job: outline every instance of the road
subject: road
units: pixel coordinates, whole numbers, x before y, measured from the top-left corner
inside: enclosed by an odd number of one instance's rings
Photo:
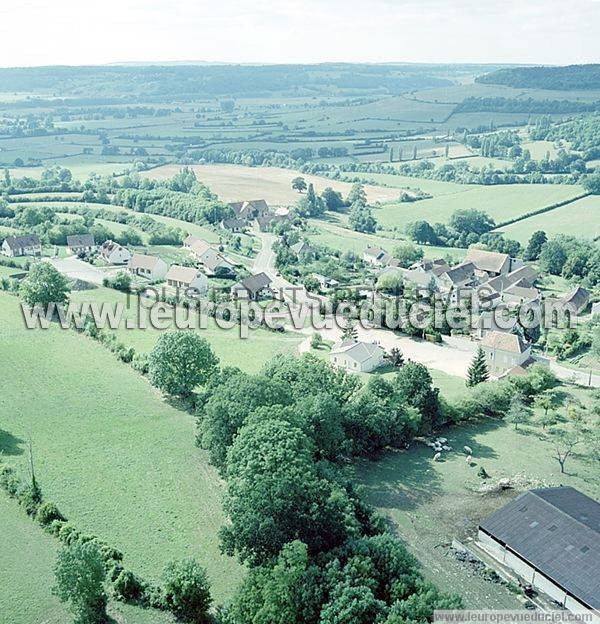
[[[106,273],[90,264],[79,259],[75,256],[63,258],[51,258],[47,260],[60,272],[70,278],[82,280],[94,284],[101,285]]]

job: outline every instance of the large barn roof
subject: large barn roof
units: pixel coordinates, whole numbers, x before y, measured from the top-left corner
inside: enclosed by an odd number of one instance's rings
[[[500,541],[555,583],[592,608],[600,608],[600,504],[572,487],[554,487],[556,488],[535,489],[524,493],[486,519],[480,526],[483,531]]]

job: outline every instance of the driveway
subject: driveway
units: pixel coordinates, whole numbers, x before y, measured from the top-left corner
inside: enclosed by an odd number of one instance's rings
[[[79,259],[75,256],[71,256],[66,258],[50,258],[48,261],[61,273],[72,279],[77,279],[96,284],[101,285],[106,273],[90,264]]]

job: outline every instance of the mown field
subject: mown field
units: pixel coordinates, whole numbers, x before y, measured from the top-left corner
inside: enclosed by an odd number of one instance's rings
[[[436,196],[413,203],[389,203],[375,210],[374,215],[380,225],[387,229],[397,228],[403,230],[408,223],[421,219],[434,223],[436,222],[447,223],[454,212],[460,209],[477,209],[485,211],[498,223],[521,216],[529,212],[575,197],[583,192],[582,186],[574,185],[509,185],[487,186],[468,186],[454,185],[465,190]],[[416,185],[420,185],[419,180],[415,180]]]
[[[313,183],[317,194],[329,186],[339,191],[346,197],[352,185],[346,182],[341,182],[317,176],[305,175],[291,170],[272,167],[249,167],[238,165],[196,165],[192,167],[200,181],[204,183],[224,201],[232,201],[256,199],[264,199],[271,205],[287,205],[295,203],[301,195],[291,188],[291,181],[301,174],[307,183]],[[370,202],[397,200],[399,193],[393,189],[368,185],[365,188]],[[177,165],[165,165],[140,174],[144,177],[155,179],[170,178],[182,168]]]
[[[143,378],[95,342],[72,331],[53,329],[46,331],[27,331],[23,327],[16,298],[0,292],[0,355],[3,361],[3,390],[0,400],[2,446],[10,444],[14,453],[8,457],[25,474],[24,440],[32,439],[37,475],[47,499],[55,501],[66,516],[84,532],[96,534],[124,552],[126,565],[136,572],[153,579],[159,578],[165,564],[172,558],[194,556],[208,569],[215,598],[220,601],[232,593],[244,572],[235,561],[220,554],[217,532],[224,521],[221,505],[222,483],[202,452],[194,446],[194,420],[192,416],[177,410],[162,399]],[[52,578],[47,576],[48,565],[42,558],[39,568],[46,571],[35,595],[30,596],[31,608],[53,608],[56,602],[48,596]],[[0,603],[11,607],[8,612],[19,612],[19,604],[3,582],[0,586]],[[21,523],[14,518],[11,525],[3,525],[2,534],[11,536]],[[39,548],[49,549],[41,530],[35,528],[41,535]],[[25,616],[22,624],[32,624]],[[7,523],[2,513],[0,523]]]
[[[600,234],[600,196],[594,195],[585,197],[574,202],[540,215],[533,216],[500,229],[507,237],[516,239],[524,244],[536,230],[544,230],[549,237],[558,234],[563,234],[596,239]]]
[[[447,437],[454,451],[444,454],[444,461],[433,462],[433,450],[415,441],[408,451],[391,452],[373,461],[359,462],[357,473],[369,499],[393,524],[396,530],[423,564],[425,573],[442,588],[462,592],[467,608],[517,608],[523,605],[508,590],[483,580],[455,560],[447,548],[453,537],[463,539],[472,534],[478,521],[502,505],[518,492],[512,490],[504,495],[478,493],[481,480],[476,473],[482,465],[493,480],[520,475],[533,485],[571,485],[597,499],[600,495],[596,462],[586,456],[584,446],[567,464],[567,474],[561,475],[549,443],[540,438],[538,426],[520,426],[517,432],[512,425],[493,421],[449,429],[439,434]],[[570,394],[586,403],[589,390],[565,388]],[[462,448],[465,444],[473,448],[473,465],[467,466]]]

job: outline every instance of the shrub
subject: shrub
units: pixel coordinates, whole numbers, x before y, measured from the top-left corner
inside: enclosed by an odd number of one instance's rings
[[[47,533],[48,532],[55,537],[59,537],[60,531],[65,524],[68,524],[64,521],[60,520],[53,520],[46,528]]]
[[[35,481],[30,484],[25,486],[24,486],[18,491],[17,496],[19,502],[24,508],[27,514],[31,516],[36,515],[37,512],[42,502],[42,494],[41,490]]]
[[[137,601],[142,597],[144,589],[144,584],[133,572],[123,569],[113,582],[113,589],[117,598],[126,601]]]
[[[16,496],[21,485],[21,483],[15,472],[14,468],[5,464],[0,464],[0,486],[9,496],[14,497]]]
[[[78,540],[80,536],[80,532],[76,528],[76,527],[69,523],[67,523],[59,530],[58,538],[64,543],[69,545],[73,543]]]
[[[148,360],[148,354],[144,353],[135,353],[132,359],[132,367],[139,372],[144,375],[148,373],[148,369],[149,365]]]
[[[210,589],[208,578],[205,570],[193,558],[170,562],[164,572],[164,582],[165,602],[175,615],[185,621],[192,622],[201,622],[206,620],[208,611],[211,604]]]
[[[61,513],[55,503],[48,501],[49,502],[42,503],[37,511],[36,518],[41,525],[45,527],[51,525],[55,521],[60,521],[64,522],[66,519]]]

